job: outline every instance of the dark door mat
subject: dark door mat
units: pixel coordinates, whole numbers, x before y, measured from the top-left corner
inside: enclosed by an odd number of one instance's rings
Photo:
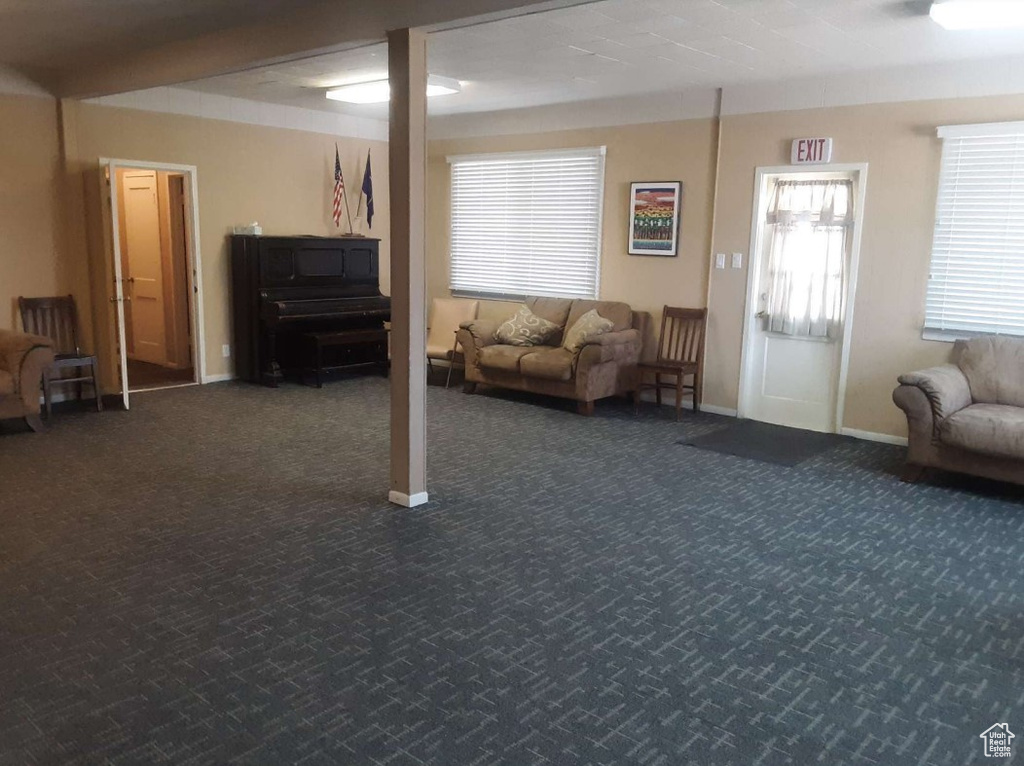
[[[735,425],[698,437],[681,439],[677,443],[711,451],[786,466],[795,466],[828,450],[843,442],[847,438],[836,434],[829,434],[781,426],[750,420],[740,420]]]

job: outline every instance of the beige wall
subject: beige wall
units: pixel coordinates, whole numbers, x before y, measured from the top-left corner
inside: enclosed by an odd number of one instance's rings
[[[53,99],[28,96],[0,95],[0,329],[18,327],[16,300],[18,295],[37,296],[67,293],[74,288],[65,268],[59,232],[61,228],[61,176],[56,104]]]
[[[920,339],[941,144],[934,134],[938,125],[1023,119],[1024,96],[901,103],[724,117],[717,222],[712,245],[709,241],[713,182],[714,122],[699,120],[503,137],[432,141],[429,146],[427,283],[429,296],[447,295],[449,182],[446,155],[603,145],[607,146],[601,294],[656,313],[663,304],[704,306],[710,278],[711,311],[705,401],[724,408],[736,408],[747,269],[708,270],[710,252],[748,252],[755,168],[786,163],[792,137],[827,134],[835,139],[834,162],[869,164],[860,275],[856,303],[844,427],[894,435],[905,435],[904,420],[889,398],[899,372],[944,361],[950,346]],[[53,99],[0,95],[0,238],[0,327],[14,326],[14,296],[74,292],[85,314],[91,302],[84,238],[63,233],[76,230],[64,199],[73,199],[76,184],[91,195],[88,236],[99,319],[107,327],[106,257],[99,240],[97,160],[99,156],[198,165],[208,374],[229,373],[231,361],[221,358],[221,344],[231,343],[227,235],[235,224],[259,219],[267,233],[333,233],[328,210],[334,140],[326,135],[82,104],[66,112],[63,131],[71,156],[71,186],[62,178],[59,152],[62,130]],[[626,255],[628,190],[633,180],[682,180],[685,187],[680,253],[676,259]],[[342,139],[339,144],[350,190],[357,190],[366,148],[373,146],[376,199],[387,200],[387,146],[382,142]],[[372,234],[383,237],[382,289],[387,292],[387,204],[380,203]],[[509,305],[485,301],[483,315],[503,316]]]
[[[834,162],[869,164],[864,223],[843,428],[905,437],[905,419],[890,401],[898,374],[947,360],[950,344],[921,340],[941,145],[935,131],[938,125],[1016,120],[1024,118],[1024,96],[898,103],[723,117],[716,222],[712,247],[708,242],[713,173],[714,121],[703,120],[513,136],[433,141],[430,147],[428,230],[428,291],[431,296],[447,295],[449,176],[444,156],[451,154],[608,145],[601,295],[656,312],[663,305],[704,306],[710,279],[710,311],[705,402],[726,409],[737,409],[755,172],[757,167],[788,165],[791,139],[804,136],[831,136],[835,139]],[[630,180],[678,180],[686,185],[679,259],[642,258],[626,256],[628,190]],[[745,253],[744,269],[709,270],[711,252]],[[509,305],[485,301],[481,314],[495,317],[508,313]]]
[[[93,274],[100,320],[109,312],[103,296],[108,280],[108,258],[94,233],[97,227],[97,162],[100,157],[191,165],[197,166],[203,279],[207,375],[223,375],[232,372],[231,361],[222,357],[222,344],[232,344],[229,247],[227,238],[233,226],[259,220],[265,234],[337,234],[329,208],[332,197],[335,139],[328,135],[80,103],[76,117],[77,165],[93,203],[89,209]],[[342,138],[337,141],[354,214],[367,149],[372,147],[376,213],[371,231],[363,223],[362,232],[382,238],[382,290],[388,293],[388,172],[386,143]],[[110,327],[108,319],[97,324]]]
[[[869,163],[858,286],[855,303],[846,410],[843,427],[905,437],[906,420],[890,399],[899,373],[947,361],[950,344],[921,340],[941,146],[934,129],[945,124],[1005,121],[1024,119],[1024,96],[876,105],[725,117],[723,121],[722,154],[714,251],[748,253],[756,167],[788,164],[790,139],[805,136],[833,136],[834,163]],[[711,270],[709,341],[705,400],[727,409],[737,407],[747,270]]]
[[[714,124],[710,119],[569,131],[533,135],[432,141],[429,146],[427,260],[428,296],[448,296],[450,177],[446,156],[464,154],[600,146],[607,146],[603,222],[600,298],[628,302],[636,309],[650,311],[659,317],[663,305],[705,306],[713,170]],[[631,181],[683,181],[684,191],[679,254],[676,258],[633,256],[627,255],[629,190]],[[480,315],[498,318],[509,313],[510,304],[484,300]]]

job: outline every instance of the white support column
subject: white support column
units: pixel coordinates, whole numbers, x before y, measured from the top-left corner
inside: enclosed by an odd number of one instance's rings
[[[426,33],[418,29],[400,29],[388,33],[390,97],[389,154],[391,236],[391,433],[390,502],[412,508],[427,502],[426,479],[425,261],[426,107]]]

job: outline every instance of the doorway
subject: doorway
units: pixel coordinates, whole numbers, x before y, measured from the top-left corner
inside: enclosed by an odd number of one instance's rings
[[[867,165],[849,165],[799,172],[791,168],[758,168],[751,242],[739,406],[739,417],[820,432],[835,433],[841,431],[852,326],[867,171]]]
[[[196,175],[193,167],[103,159],[110,196],[109,219],[112,258],[114,318],[119,374],[125,408],[129,407],[129,393],[201,383],[203,374],[201,285],[199,263]]]
[[[195,382],[195,368],[192,361],[191,328],[187,290],[188,259],[185,220],[184,174],[148,169],[121,168],[117,172],[122,279],[126,287],[125,323],[128,384],[134,390]]]

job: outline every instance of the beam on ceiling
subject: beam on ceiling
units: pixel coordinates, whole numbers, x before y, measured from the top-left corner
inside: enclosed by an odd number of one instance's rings
[[[93,65],[78,67],[58,73],[52,84],[57,96],[67,98],[86,98],[181,83],[340,50],[382,42],[390,29],[422,27],[434,31],[556,8],[585,4],[594,0],[391,0],[335,0],[297,11],[288,16],[160,46],[138,53],[122,56],[114,55]]]

